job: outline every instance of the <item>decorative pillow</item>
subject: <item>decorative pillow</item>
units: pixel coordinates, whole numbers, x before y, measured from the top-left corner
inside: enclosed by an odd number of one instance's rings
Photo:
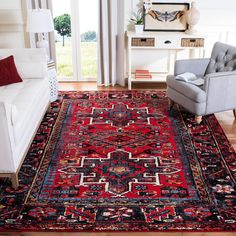
[[[10,56],[1,60],[0,61],[0,86],[3,86],[15,83],[22,82],[22,80],[17,71],[17,69],[15,65],[14,58],[13,56]]]

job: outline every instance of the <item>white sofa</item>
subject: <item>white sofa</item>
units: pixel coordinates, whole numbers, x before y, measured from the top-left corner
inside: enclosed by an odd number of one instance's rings
[[[11,178],[13,188],[18,188],[18,173],[22,163],[39,125],[44,115],[49,104],[49,84],[47,76],[47,59],[45,49],[25,49],[0,49],[0,59],[13,55],[14,55],[15,63],[19,74],[23,80],[22,82],[0,87],[0,177],[7,177]]]

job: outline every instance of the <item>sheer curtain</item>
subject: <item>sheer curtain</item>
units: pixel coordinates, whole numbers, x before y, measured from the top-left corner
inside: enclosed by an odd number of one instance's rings
[[[106,86],[118,84],[124,86],[124,46],[125,48],[124,39],[124,0],[99,0],[99,21],[98,44],[98,85],[104,85]]]

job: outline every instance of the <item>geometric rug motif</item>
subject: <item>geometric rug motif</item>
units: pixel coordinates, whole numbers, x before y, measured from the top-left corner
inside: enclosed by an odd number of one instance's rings
[[[168,102],[165,92],[151,91],[112,91],[108,92],[62,92],[58,100],[51,105],[43,120],[33,141],[19,174],[20,186],[17,190],[12,189],[8,179],[0,179],[0,231],[7,231],[97,231],[234,231],[236,227],[236,155],[214,115],[204,116],[203,121],[200,125],[195,124],[194,116],[185,111],[179,111],[176,106],[172,111],[168,111]]]

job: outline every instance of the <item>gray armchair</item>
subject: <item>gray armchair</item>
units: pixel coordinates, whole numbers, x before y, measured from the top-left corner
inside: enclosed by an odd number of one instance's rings
[[[174,75],[167,75],[167,95],[169,99],[171,109],[175,103],[180,105],[192,113],[196,115],[196,122],[200,123],[203,115],[206,115],[227,110],[233,110],[236,119],[236,47],[218,42],[216,42],[213,48],[212,54],[210,59],[193,59],[176,61]],[[185,72],[191,72],[204,79],[204,86],[198,86],[175,79],[175,76]]]

